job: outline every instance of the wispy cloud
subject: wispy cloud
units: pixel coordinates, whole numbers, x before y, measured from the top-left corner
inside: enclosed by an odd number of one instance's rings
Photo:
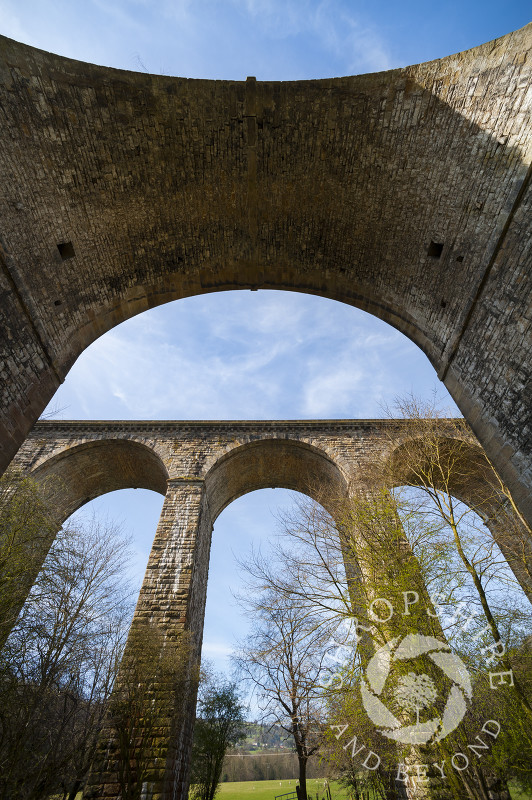
[[[335,410],[347,407],[360,392],[369,376],[364,374],[363,370],[343,364],[332,370],[321,371],[311,379],[305,387],[304,398],[304,410],[306,415],[319,418],[334,415]]]
[[[0,0],[0,17],[2,21],[2,34],[10,38],[27,43],[31,43],[31,35],[26,27],[23,23],[19,12],[14,8],[12,3],[7,0]]]
[[[390,48],[376,15],[363,14],[346,0],[234,0],[222,3],[211,0],[91,0],[82,4],[60,0],[50,5],[31,0],[21,5],[13,0],[0,0],[0,14],[3,34],[41,48],[74,58],[137,71],[160,72],[191,77],[244,79],[250,73],[267,80],[323,77],[388,68]]]
[[[345,62],[349,72],[379,71],[388,69],[390,65],[389,47],[380,31],[373,24],[358,17],[346,5],[333,0],[322,0],[317,7],[312,17],[315,30],[320,36],[326,47],[339,59]]]
[[[408,392],[414,384],[426,395],[436,382],[436,375],[423,354],[402,335],[380,321],[346,305],[306,295],[271,292],[232,292],[182,300],[143,314],[108,332],[83,353],[54,399],[54,406],[69,406],[63,416],[93,418],[154,418],[193,419],[347,417],[382,416],[382,405],[392,405],[394,395]]]
[[[246,12],[248,16],[254,20],[256,24],[260,24],[265,33],[276,38],[284,38],[297,35],[308,29],[314,3],[309,0],[299,0],[295,2],[282,2],[282,0],[234,0],[235,5]]]
[[[221,642],[208,641],[204,641],[202,648],[202,654],[208,658],[224,656],[230,656],[233,652],[233,648],[225,643]]]
[[[100,12],[103,16],[108,18],[113,25],[125,32],[132,33],[138,33],[142,31],[142,22],[138,14],[141,4],[137,2],[132,4],[122,2],[115,0],[91,0],[94,9]]]
[[[383,34],[374,21],[355,12],[350,4],[339,0],[323,0],[316,2],[305,0],[288,3],[281,0],[234,0],[235,4],[246,12],[253,20],[256,25],[261,25],[264,35],[283,40],[304,35],[314,36],[318,44],[344,66],[344,73],[351,73],[384,70],[390,67],[390,47]]]

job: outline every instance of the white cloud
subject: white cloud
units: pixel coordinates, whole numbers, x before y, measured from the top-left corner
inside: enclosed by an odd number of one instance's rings
[[[426,357],[400,333],[373,317],[344,304],[312,296],[285,292],[227,292],[182,300],[145,312],[108,332],[83,353],[53,401],[53,406],[67,407],[64,418],[254,419],[383,416],[382,405],[393,405],[394,396],[408,393],[413,388],[426,397],[436,382],[436,376]]]
[[[374,23],[369,22],[353,12],[348,3],[337,0],[322,0],[318,3],[305,0],[287,3],[286,0],[234,0],[237,6],[243,9],[258,24],[262,26],[264,34],[276,38],[283,39],[312,34],[326,51],[328,51],[340,62],[344,64],[344,73],[353,73],[390,69],[390,49],[382,34]]]
[[[3,0],[0,3],[0,17],[2,21],[2,35],[6,36],[10,38],[30,44],[33,44],[31,36],[21,20],[19,13],[14,10],[10,2],[6,2]]]
[[[276,388],[268,376],[268,370],[289,348],[288,344],[279,340],[265,341],[255,337],[245,349],[239,345],[240,336],[231,338],[227,330],[225,340],[231,342],[224,352],[207,353],[210,342],[208,330],[195,340],[193,330],[201,330],[197,319],[193,319],[187,340],[182,344],[165,336],[159,324],[128,323],[100,338],[82,355],[72,371],[69,381],[75,388],[77,400],[87,415],[90,406],[103,407],[112,396],[117,403],[113,410],[114,415],[129,417],[230,417],[236,415],[245,416],[247,409],[259,416],[265,411],[264,402],[275,394]],[[252,320],[248,320],[248,329],[252,327]]]
[[[243,8],[248,15],[261,23],[265,32],[271,36],[279,38],[284,38],[297,35],[307,28],[309,18],[311,14],[312,4],[309,0],[299,0],[299,2],[282,2],[282,0],[234,0],[237,7]]]
[[[132,4],[114,0],[91,0],[94,7],[105,16],[109,18],[111,23],[123,31],[126,29],[137,33],[142,32],[143,28],[142,24],[134,12],[132,14]]]
[[[388,48],[382,36],[375,26],[361,21],[336,0],[322,0],[317,7],[313,16],[314,29],[318,32],[327,48],[347,64],[349,72],[379,71],[389,69],[390,61]]]
[[[333,370],[329,370],[312,378],[305,387],[304,398],[304,413],[317,418],[326,418],[336,415],[338,411],[352,404],[356,405],[356,397],[364,386],[364,378],[369,381],[369,376],[365,376],[362,370],[344,364]]]

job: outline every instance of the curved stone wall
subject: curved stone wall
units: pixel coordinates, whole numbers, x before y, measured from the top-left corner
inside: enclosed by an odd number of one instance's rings
[[[152,490],[165,496],[168,476],[165,466],[155,452],[143,443],[119,439],[108,439],[85,442],[63,449],[41,462],[31,473],[37,480],[42,481],[45,486],[59,523],[63,523],[70,515],[87,502],[106,493],[126,488],[140,488]]]
[[[347,494],[347,481],[336,463],[322,450],[300,441],[285,439],[262,439],[233,449],[226,455],[219,459],[206,476],[205,481],[207,499],[213,523],[226,506],[239,497],[249,492],[265,488],[286,488],[312,496],[317,500],[329,493],[333,498]]]
[[[1,210],[2,386],[1,460],[5,466],[82,350],[112,326],[150,307],[187,295],[238,288],[275,288],[319,294],[363,308],[405,332],[426,353],[526,513],[532,520],[529,394],[531,338],[530,276],[531,162],[530,88],[532,29],[531,25],[496,41],[440,60],[383,73],[303,82],[207,81],[124,72],[65,59],[0,38],[0,100],[3,132],[0,147]]]

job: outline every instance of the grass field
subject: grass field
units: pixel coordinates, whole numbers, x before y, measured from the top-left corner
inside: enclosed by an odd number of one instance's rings
[[[291,780],[282,780],[235,782],[225,782],[220,784],[219,791],[216,796],[217,800],[272,800],[279,795],[294,792],[298,779]],[[324,795],[324,779],[308,779],[307,784],[307,792],[315,798],[318,792],[320,800]],[[346,800],[345,790],[333,781],[330,785],[333,800]]]
[[[217,800],[273,800],[276,796],[295,791],[296,779],[282,781],[276,780],[265,781],[231,782],[222,783],[216,796]],[[307,781],[307,790],[315,799],[318,792],[320,800],[324,795],[324,779],[312,779]],[[330,787],[333,800],[346,800],[346,790],[335,782],[331,782]],[[510,789],[512,800],[532,800],[532,796],[520,792],[511,782]]]
[[[515,785],[510,782],[509,787],[510,792],[512,800],[531,800],[531,795],[526,793],[521,792]]]
[[[273,800],[276,796],[295,791],[296,779],[289,780],[283,780],[236,782],[222,782],[215,800]],[[324,796],[323,787],[324,783],[323,779],[308,779],[307,784],[307,791],[315,798],[318,792],[320,800]],[[346,793],[344,788],[339,786],[336,782],[331,782],[330,787],[333,800],[346,800]],[[510,789],[512,800],[532,800],[532,796],[518,791],[515,785],[510,784]],[[77,795],[76,800],[82,800],[81,793]],[[59,795],[50,800],[61,800]]]

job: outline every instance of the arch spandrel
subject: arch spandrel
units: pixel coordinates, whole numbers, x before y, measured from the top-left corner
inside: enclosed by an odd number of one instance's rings
[[[208,471],[205,477],[206,496],[213,523],[222,511],[234,500],[247,493],[263,488],[286,488],[312,496],[326,505],[327,495],[337,498],[347,495],[348,478],[333,459],[323,450],[300,440],[284,439],[261,439],[233,448],[217,460]]]
[[[156,452],[142,443],[130,440],[109,438],[85,442],[61,449],[49,457],[40,460],[30,474],[45,486],[59,522],[62,522],[83,505],[93,499],[109,492],[130,488],[140,488],[154,491],[164,496],[166,492],[168,473],[163,462]]]

